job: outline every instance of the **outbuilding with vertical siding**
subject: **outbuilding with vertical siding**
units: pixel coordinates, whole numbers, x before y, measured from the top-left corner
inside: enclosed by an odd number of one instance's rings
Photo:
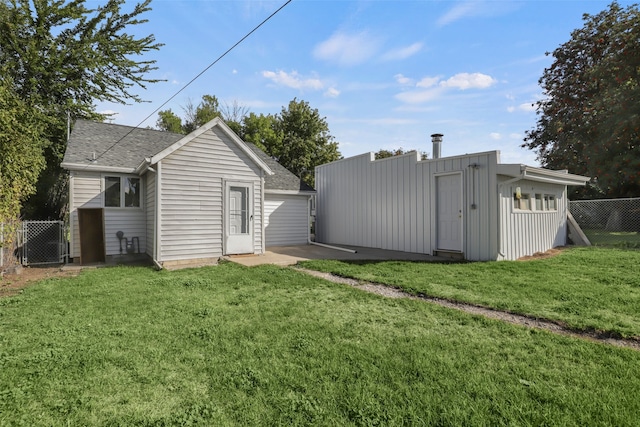
[[[485,152],[422,160],[418,152],[377,160],[371,152],[316,167],[317,215],[316,240],[328,244],[358,246],[477,260],[511,260],[566,244],[567,232],[567,185],[584,185],[590,178],[558,171],[518,164],[501,164],[498,151]],[[439,147],[434,146],[434,153],[439,153]]]

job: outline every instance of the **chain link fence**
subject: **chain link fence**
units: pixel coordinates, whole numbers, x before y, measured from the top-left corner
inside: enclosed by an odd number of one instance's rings
[[[592,200],[570,201],[569,206],[570,211],[577,223],[590,241],[592,245],[604,245],[636,248],[640,248],[640,198],[624,198],[622,199],[612,199]]]
[[[21,245],[22,265],[31,265],[56,264],[63,263],[66,255],[66,243],[64,222],[60,221],[23,221],[20,235],[21,239]]]
[[[10,224],[0,223],[0,270],[9,267],[19,264],[26,266],[64,263],[67,255],[67,234],[64,222],[60,221],[25,221]]]

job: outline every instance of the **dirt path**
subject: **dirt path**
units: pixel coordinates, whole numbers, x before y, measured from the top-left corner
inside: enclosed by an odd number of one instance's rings
[[[628,348],[640,351],[640,339],[624,339],[614,338],[601,333],[586,331],[574,331],[556,322],[492,309],[471,304],[454,302],[440,298],[425,296],[415,296],[388,285],[366,282],[322,272],[295,267],[298,271],[336,283],[345,284],[369,292],[391,298],[406,298],[430,302],[442,306],[514,324],[544,330],[562,335]]]
[[[69,277],[76,276],[80,271],[68,271],[62,270],[60,266],[54,267],[34,267],[18,268],[19,274],[3,274],[0,280],[0,297],[6,297],[18,294],[23,289],[33,284],[38,281],[49,278],[58,277]]]

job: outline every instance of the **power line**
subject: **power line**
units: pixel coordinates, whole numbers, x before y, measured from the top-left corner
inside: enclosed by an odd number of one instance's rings
[[[256,26],[222,54],[188,82],[163,103],[153,111],[134,127],[131,128],[128,132],[95,158],[97,160],[106,154],[126,138],[130,134],[141,126],[145,122],[161,109],[206,72],[245,40],[249,37],[290,3],[293,0],[288,0]]]

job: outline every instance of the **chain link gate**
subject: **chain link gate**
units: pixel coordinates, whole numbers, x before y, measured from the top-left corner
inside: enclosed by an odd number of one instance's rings
[[[619,199],[584,200],[576,201],[570,201],[569,208],[572,215],[592,244],[597,245],[613,245],[631,247],[640,247],[640,198],[623,198]]]
[[[65,225],[63,221],[23,221],[20,234],[22,250],[21,259],[23,265],[63,264],[67,254],[67,242],[65,230]]]

